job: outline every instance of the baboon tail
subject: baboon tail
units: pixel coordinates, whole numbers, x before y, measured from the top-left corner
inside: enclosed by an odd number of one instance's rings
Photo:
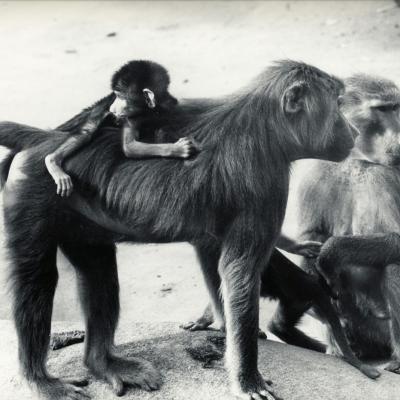
[[[0,191],[6,182],[11,164],[14,157],[18,152],[30,147],[38,145],[44,142],[51,137],[52,132],[43,130],[25,125],[12,122],[5,121],[0,123],[0,146],[3,146],[11,150],[11,153],[0,161]]]
[[[12,151],[11,153],[7,154],[7,156],[0,161],[0,190],[2,190],[7,180],[11,164],[15,155],[17,154],[16,152]]]
[[[36,128],[25,125],[12,122],[5,121],[0,123],[0,146],[4,146],[16,152],[18,152],[24,149],[35,146],[47,140],[51,134],[51,130],[50,132]]]

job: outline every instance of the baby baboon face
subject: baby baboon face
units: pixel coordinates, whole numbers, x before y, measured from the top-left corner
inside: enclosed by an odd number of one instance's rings
[[[177,100],[169,93],[168,89],[170,80],[167,70],[159,64],[148,61],[130,61],[113,74],[111,87],[115,95],[115,100],[109,109],[117,118],[126,118],[138,116],[150,110],[157,111],[167,111],[177,105]]]

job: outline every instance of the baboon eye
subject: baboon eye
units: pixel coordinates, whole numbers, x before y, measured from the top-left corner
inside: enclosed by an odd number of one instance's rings
[[[393,112],[398,110],[400,106],[399,104],[383,104],[385,105],[381,105],[374,107],[377,110],[381,112]]]

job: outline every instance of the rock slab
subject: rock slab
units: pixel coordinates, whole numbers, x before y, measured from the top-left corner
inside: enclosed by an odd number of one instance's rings
[[[394,400],[400,397],[400,376],[384,371],[376,382],[364,377],[361,373],[338,358],[271,341],[259,340],[259,361],[260,369],[264,376],[273,380],[276,392],[285,400]],[[203,368],[201,364],[191,358],[185,349],[207,339],[211,332],[198,332],[190,333],[180,330],[177,323],[163,323],[159,324],[131,324],[120,327],[117,334],[118,351],[123,355],[143,357],[151,361],[161,370],[164,377],[164,383],[160,391],[148,393],[137,389],[129,389],[124,396],[125,400],[147,399],[158,400],[225,400],[232,399],[229,393],[227,375],[224,369],[217,364],[215,369]],[[0,349],[0,382],[2,390],[1,398],[5,400],[34,399],[34,395],[26,386],[18,375],[16,356],[17,348],[15,332],[11,321],[0,321],[1,334]],[[87,372],[82,364],[83,344],[77,344],[58,351],[49,351],[49,368],[54,375],[63,377]],[[106,384],[90,377],[87,389],[93,400],[114,400],[117,399]],[[53,325],[53,330],[59,332],[82,328],[79,324],[58,323]]]

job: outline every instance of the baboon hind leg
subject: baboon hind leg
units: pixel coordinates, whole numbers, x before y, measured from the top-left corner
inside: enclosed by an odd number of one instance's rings
[[[220,325],[221,329],[224,330],[225,321],[224,320],[223,307],[219,291],[221,284],[221,279],[218,272],[218,265],[220,254],[220,250],[218,247],[202,245],[196,245],[195,248],[202,271],[205,282],[212,302],[208,304],[203,313],[202,316],[195,321],[191,321],[182,325],[182,328],[190,331],[205,330],[216,320]]]
[[[19,153],[11,166],[9,176],[4,191],[4,216],[6,241],[11,267],[10,280],[13,298],[13,314],[18,337],[18,346],[19,358],[22,372],[28,381],[32,383],[43,398],[50,400],[82,400],[88,397],[82,389],[71,383],[84,384],[85,380],[74,380],[70,383],[56,378],[49,374],[46,367],[46,361],[50,335],[53,300],[58,278],[56,263],[56,255],[57,247],[52,234],[53,221],[48,192],[36,191],[36,186],[29,183],[22,171],[26,158],[24,153]],[[25,201],[31,198],[35,198],[35,202]]]
[[[269,330],[283,341],[289,344],[324,353],[326,350],[326,346],[320,342],[308,336],[296,327],[301,318],[310,306],[310,303],[297,302],[297,304],[293,304],[290,302],[285,302],[281,300],[276,311],[269,324]]]
[[[118,321],[119,311],[119,285],[118,281],[115,244],[90,245],[65,241],[60,247],[77,271],[81,299],[86,321],[85,362],[90,371],[97,377],[106,381],[110,384],[117,395],[123,395],[126,386],[135,386],[149,391],[159,389],[161,382],[161,376],[157,369],[149,362],[138,358],[117,356],[114,351],[114,336]]]

